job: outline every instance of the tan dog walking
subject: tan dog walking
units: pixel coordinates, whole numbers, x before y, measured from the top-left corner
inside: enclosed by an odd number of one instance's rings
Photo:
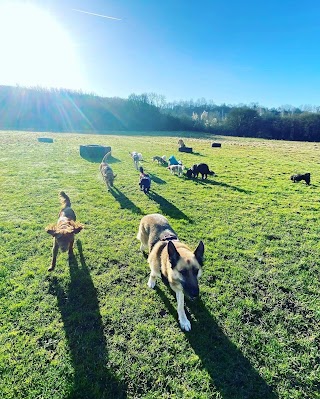
[[[190,250],[188,246],[180,241],[168,221],[163,215],[157,214],[151,214],[143,217],[140,222],[137,238],[141,242],[140,249],[143,252],[147,247],[149,251],[148,262],[151,269],[148,284],[149,288],[154,288],[156,283],[156,278],[162,275],[167,279],[172,290],[176,293],[178,317],[181,328],[186,331],[191,331],[191,325],[185,313],[184,304],[184,295],[186,295],[192,300],[199,296],[198,278],[201,276],[202,270],[204,250],[204,245],[201,240],[195,251]]]

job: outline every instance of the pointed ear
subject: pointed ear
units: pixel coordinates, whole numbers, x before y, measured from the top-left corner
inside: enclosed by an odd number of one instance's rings
[[[54,236],[55,236],[56,230],[56,225],[49,225],[45,227],[46,232],[51,235]]]
[[[75,223],[74,232],[74,234],[78,234],[83,228],[83,225],[79,223]]]
[[[194,254],[197,260],[202,267],[203,265],[203,261],[204,249],[204,245],[202,241],[200,241],[195,251],[194,250]]]
[[[180,257],[180,256],[176,248],[172,242],[173,241],[169,241],[167,247],[169,258],[171,265],[171,266],[173,270],[176,266]]]

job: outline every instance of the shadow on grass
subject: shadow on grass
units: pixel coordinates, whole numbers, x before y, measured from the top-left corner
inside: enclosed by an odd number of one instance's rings
[[[134,213],[142,215],[143,213],[140,208],[135,205],[131,200],[118,189],[115,187],[114,187],[109,191],[112,195],[119,203],[122,209],[128,209],[132,211]]]
[[[194,303],[186,302],[196,320],[192,322],[192,330],[184,333],[186,338],[195,352],[201,360],[203,366],[210,375],[213,384],[220,393],[223,399],[256,399],[260,398],[267,399],[278,399],[277,395],[252,366],[249,361],[224,333],[206,308],[203,302],[199,299]],[[167,296],[157,285],[156,290],[168,310],[174,317],[178,321],[176,308],[172,305]]]
[[[56,296],[61,314],[66,336],[70,351],[74,373],[74,384],[67,398],[69,399],[96,398],[126,398],[126,388],[106,366],[108,358],[106,342],[103,330],[103,325],[100,313],[96,290],[93,284],[82,250],[81,242],[78,239],[77,244],[80,257],[80,266],[75,257],[72,257],[69,262],[71,281],[66,291],[59,283],[57,278],[53,278],[50,284],[50,292]]]
[[[101,156],[96,157],[94,156],[80,155],[81,157],[82,158],[89,162],[94,163],[101,163],[102,158],[101,157]],[[117,163],[121,162],[121,160],[112,156],[109,156],[107,160],[108,164]]]
[[[149,195],[150,199],[151,199],[158,203],[163,214],[171,217],[177,219],[183,219],[188,220],[191,224],[193,220],[189,218],[186,214],[181,211],[173,204],[160,195],[153,191],[150,191],[148,195]]]
[[[214,181],[215,180],[206,179],[202,180],[201,178],[187,178],[185,175],[185,179],[194,182],[195,184],[204,185],[210,185],[223,187],[239,192],[248,194],[252,194],[252,191],[243,189],[239,187],[230,185],[226,183]]]
[[[157,184],[166,184],[166,181],[162,179],[151,173],[148,173],[151,179],[151,180]]]
[[[189,154],[198,156],[203,157],[204,155],[198,152],[193,152],[191,153],[187,153]]]

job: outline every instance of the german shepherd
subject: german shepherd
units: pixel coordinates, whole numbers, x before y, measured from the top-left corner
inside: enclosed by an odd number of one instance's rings
[[[151,214],[145,216],[141,219],[137,239],[141,241],[140,250],[142,251],[148,247],[149,252],[148,261],[151,271],[148,283],[149,288],[155,288],[156,277],[163,277],[168,280],[170,286],[176,294],[178,317],[181,329],[187,331],[191,331],[191,324],[185,313],[184,304],[184,294],[192,300],[199,296],[198,278],[201,276],[203,263],[204,245],[201,240],[194,253],[184,243],[180,242],[175,232],[169,224],[168,220],[162,214]]]
[[[79,233],[83,228],[82,224],[76,222],[76,217],[75,213],[71,207],[70,199],[65,192],[61,191],[59,194],[62,207],[60,211],[58,220],[56,224],[48,225],[45,229],[54,239],[52,251],[52,260],[51,265],[48,269],[48,271],[52,271],[56,265],[56,261],[59,249],[63,252],[68,251],[70,258],[73,254],[74,235]]]

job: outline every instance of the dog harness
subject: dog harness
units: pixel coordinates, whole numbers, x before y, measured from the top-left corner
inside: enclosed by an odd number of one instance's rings
[[[168,235],[164,235],[160,240],[161,241],[167,241],[178,240],[178,237],[176,235],[170,234],[166,234]]]
[[[176,235],[172,234],[167,234],[163,235],[159,240],[157,240],[150,245],[150,252],[156,244],[156,243],[160,241],[160,242],[164,242],[176,240],[179,241],[178,237]]]

